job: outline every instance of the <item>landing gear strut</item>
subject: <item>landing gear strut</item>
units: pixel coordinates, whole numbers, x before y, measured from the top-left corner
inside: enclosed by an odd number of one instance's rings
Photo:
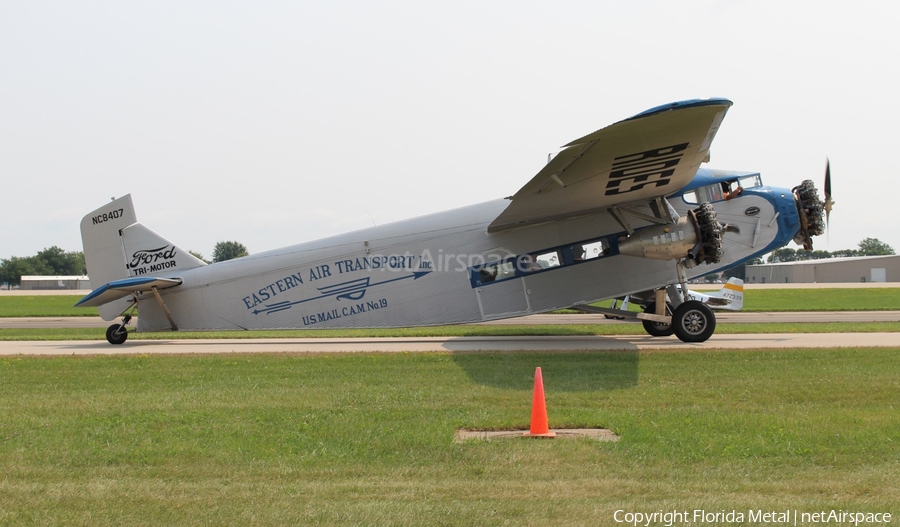
[[[666,337],[670,336],[674,333],[674,329],[671,324],[644,319],[642,322],[644,330],[651,336],[658,337]],[[656,310],[656,303],[654,302],[648,304],[644,310],[645,313],[658,314]],[[673,314],[674,310],[671,303],[666,302],[666,305],[664,315],[671,317]]]
[[[107,328],[106,337],[109,343],[116,345],[124,343],[127,339],[128,333],[126,326],[131,320],[133,315],[129,312],[133,312],[137,308],[137,303],[136,301],[128,307],[121,315],[123,318],[121,324],[113,324]]]
[[[723,239],[726,227],[719,222],[716,211],[711,203],[704,202],[680,218],[664,198],[659,198],[650,204],[652,215],[630,209],[620,210],[615,207],[608,210],[629,235],[620,239],[618,245],[619,254],[639,258],[675,261],[678,279],[654,291],[655,298],[647,298],[647,292],[638,293],[646,310],[633,316],[641,320],[646,331],[652,336],[669,336],[674,333],[683,342],[703,342],[711,336],[716,328],[715,315],[706,305],[690,299],[686,270],[702,264],[714,265],[721,262],[724,256]],[[637,230],[633,229],[625,218],[626,214],[654,224]],[[598,309],[581,306],[580,310],[607,313]]]

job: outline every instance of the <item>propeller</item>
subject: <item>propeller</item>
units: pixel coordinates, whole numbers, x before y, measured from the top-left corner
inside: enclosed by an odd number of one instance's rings
[[[830,213],[835,202],[832,197],[830,167],[830,160],[826,157],[826,166],[824,188],[824,193],[825,197],[824,202],[824,207],[826,215],[826,227],[830,224]]]

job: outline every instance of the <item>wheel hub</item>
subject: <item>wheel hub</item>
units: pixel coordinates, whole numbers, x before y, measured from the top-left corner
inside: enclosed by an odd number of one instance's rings
[[[688,311],[683,318],[683,325],[685,330],[692,335],[696,335],[702,333],[706,326],[706,317],[698,311]]]

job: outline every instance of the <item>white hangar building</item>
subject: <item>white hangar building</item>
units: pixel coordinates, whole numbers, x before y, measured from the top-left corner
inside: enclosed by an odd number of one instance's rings
[[[754,265],[747,265],[745,283],[751,284],[768,283],[839,283],[862,282],[900,282],[900,255],[889,255],[885,256],[869,256],[834,258]]]
[[[31,276],[21,275],[20,290],[91,290],[90,280],[88,276]]]

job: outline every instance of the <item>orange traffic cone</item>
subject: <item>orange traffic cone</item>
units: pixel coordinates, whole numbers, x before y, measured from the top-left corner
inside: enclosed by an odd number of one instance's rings
[[[556,436],[555,432],[550,432],[549,427],[543,385],[541,368],[537,367],[535,373],[532,414],[529,432],[523,434],[524,437],[544,437],[551,438]]]

